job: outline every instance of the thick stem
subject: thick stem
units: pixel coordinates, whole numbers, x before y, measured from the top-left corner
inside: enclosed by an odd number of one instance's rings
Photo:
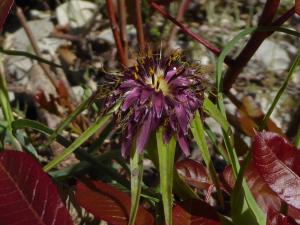
[[[141,0],[135,0],[135,10],[136,22],[136,26],[138,38],[139,48],[142,53],[144,52],[145,48],[145,41],[143,28],[143,24],[141,10]]]
[[[128,44],[127,31],[126,27],[127,23],[126,19],[127,21],[126,7],[125,0],[118,0],[118,8],[120,16],[120,25],[121,37],[124,48],[124,52],[125,56],[126,66],[128,63]]]
[[[178,13],[176,17],[176,20],[180,22],[184,21],[183,20],[184,15],[191,1],[192,0],[182,0]],[[173,42],[175,38],[178,31],[178,27],[174,25],[173,24],[168,40],[169,45]]]
[[[208,41],[207,40],[191,31],[184,25],[178,21],[173,17],[170,15],[156,3],[151,1],[150,0],[150,5],[163,16],[170,20],[176,25],[180,28],[181,28],[183,32],[191,37],[196,41],[204,46],[213,53],[218,56],[221,52],[221,50]],[[231,58],[227,57],[225,59],[225,63],[229,65],[230,65],[234,62],[233,61]]]
[[[234,64],[233,65],[229,67],[224,76],[224,84],[223,88],[225,93],[227,93],[230,89],[240,73],[249,61],[260,46],[265,39],[271,35],[275,31],[271,31],[267,32],[257,32],[253,34],[244,48],[236,59]],[[271,14],[275,14],[276,10],[275,11],[273,7],[268,11],[264,10],[265,16],[261,17],[259,25],[266,26],[279,26],[281,25],[294,14],[294,8],[291,9],[284,14],[279,18],[272,23],[271,21],[270,23],[272,17]]]
[[[121,40],[118,23],[116,18],[115,15],[115,11],[112,0],[106,0],[108,13],[109,18],[111,27],[113,34],[116,46],[117,49],[120,62],[123,66],[126,66],[126,58],[124,52],[124,51]]]

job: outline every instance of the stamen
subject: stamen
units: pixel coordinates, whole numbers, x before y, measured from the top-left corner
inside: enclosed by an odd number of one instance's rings
[[[154,75],[151,76],[152,85],[154,85],[155,81]]]
[[[160,81],[158,80],[157,79],[156,88],[158,91],[159,89]]]

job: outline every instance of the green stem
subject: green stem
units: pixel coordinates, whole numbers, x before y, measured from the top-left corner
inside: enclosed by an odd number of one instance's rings
[[[222,207],[224,206],[224,202],[222,194],[220,190],[220,184],[217,173],[213,165],[210,155],[205,136],[203,125],[200,116],[199,112],[197,111],[195,115],[195,117],[191,124],[191,128],[195,141],[196,141],[205,163],[210,173],[211,178],[217,189],[217,192],[220,203]]]
[[[160,184],[160,189],[162,197],[164,212],[166,225],[172,225],[172,214],[173,194],[172,196],[173,182],[174,160],[175,155],[176,141],[174,137],[173,136],[168,144],[164,143],[163,138],[163,128],[161,127],[156,133],[159,162]]]
[[[130,216],[128,225],[133,225],[135,224],[136,216],[138,211],[141,194],[142,181],[143,175],[143,154],[138,152],[135,148],[132,152],[130,160],[131,180],[131,205]]]

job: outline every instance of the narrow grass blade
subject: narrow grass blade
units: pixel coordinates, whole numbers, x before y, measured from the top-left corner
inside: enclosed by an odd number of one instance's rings
[[[7,54],[5,55],[20,56],[24,56],[33,60],[35,60],[39,62],[47,64],[54,67],[63,68],[63,66],[59,65],[45,59],[35,55],[29,53],[24,51],[11,50],[5,49],[1,47],[0,48],[0,53]]]
[[[209,173],[213,182],[217,188],[218,196],[220,202],[223,207],[224,203],[224,202],[222,194],[220,191],[220,184],[217,173],[213,165],[210,155],[205,136],[204,128],[201,120],[199,112],[197,111],[194,119],[191,123],[191,128],[194,139],[196,141],[205,163],[210,173]]]
[[[183,200],[194,199],[199,199],[199,197],[195,191],[188,185],[183,181],[179,175],[176,168],[174,168],[173,175],[174,182],[173,183],[173,191],[176,195],[177,196]],[[146,155],[152,161],[155,167],[159,170],[159,163],[157,145],[157,141],[155,135],[150,136],[150,140],[147,145],[146,150],[147,148]]]
[[[62,161],[73,152],[80,146],[99,129],[108,122],[111,117],[113,112],[120,106],[118,104],[117,106],[112,109],[112,110],[102,117],[99,118],[85,131],[67,148],[65,149],[63,153],[57,156],[45,166],[44,166],[43,170],[47,172],[48,171],[54,167],[59,163]]]
[[[262,130],[265,128],[268,121],[278,102],[283,93],[287,87],[289,81],[294,73],[294,72],[300,61],[300,51],[299,51],[292,65],[284,82],[278,91],[272,103],[264,117],[262,122],[260,126],[260,130]]]
[[[131,180],[131,205],[130,216],[128,225],[134,225],[135,223],[137,212],[138,211],[141,194],[142,181],[143,175],[143,153],[139,153],[136,149],[131,154],[130,160]]]
[[[204,110],[208,115],[218,122],[221,127],[226,131],[231,127],[226,119],[216,106],[206,97],[203,104]]]
[[[73,112],[65,119],[62,122],[54,132],[54,134],[53,132],[49,138],[48,143],[49,145],[57,136],[59,134],[75,119],[78,115],[88,107],[88,105],[92,103],[95,98],[96,94],[88,98],[77,107],[74,112]]]
[[[163,129],[161,126],[158,131],[156,133],[157,142],[157,146],[159,162],[160,184],[160,188],[162,197],[164,212],[166,225],[172,225],[172,211],[173,197],[172,193],[173,185],[173,180],[174,160],[176,144],[176,141],[174,137],[172,137],[168,144],[163,142]]]
[[[14,136],[12,132],[12,123],[14,120],[12,109],[10,104],[9,99],[7,87],[5,78],[3,73],[1,72],[3,71],[2,64],[0,66],[0,105],[5,119],[7,123],[6,129],[7,131],[7,135],[10,140],[12,143],[12,145],[17,149],[15,150],[20,150],[22,149],[20,144]]]
[[[205,124],[205,130],[207,135],[213,144],[214,146],[217,150],[223,157],[227,164],[230,164],[226,151],[223,146],[219,143],[218,143],[216,134],[215,134],[207,124]]]
[[[226,117],[225,108],[224,106],[222,89],[223,81],[222,71],[224,60],[226,56],[233,48],[239,41],[247,35],[257,30],[257,28],[248,28],[241,32],[230,41],[225,47],[218,58],[216,65],[216,72],[217,94],[217,101],[218,107],[222,114],[225,119]],[[266,217],[255,201],[253,196],[249,189],[248,185],[244,181],[242,186],[243,188],[245,201],[247,202],[246,209],[247,210],[249,209],[258,223],[260,225],[265,225],[266,221]],[[232,166],[234,176],[237,177],[240,170],[240,166],[235,150],[233,146],[232,133],[230,126],[227,130],[223,129],[222,130],[225,144],[228,154],[231,166]]]
[[[98,158],[96,159],[92,156],[84,151],[82,151],[79,149],[78,153],[78,157],[83,160],[84,160],[90,164],[90,165],[94,166],[107,175],[109,175],[112,179],[116,181],[125,187],[129,189],[130,185],[128,181],[116,171],[100,163],[99,158],[103,158],[102,157],[102,155]],[[23,120],[15,120],[12,125],[14,131],[15,130],[29,128],[36,130],[46,135],[50,135],[55,132],[54,131],[43,124],[40,123],[36,121],[25,119],[21,119]],[[57,141],[58,142],[65,147],[69,146],[69,142],[63,137],[59,135],[58,134]],[[81,163],[85,164],[85,161]]]

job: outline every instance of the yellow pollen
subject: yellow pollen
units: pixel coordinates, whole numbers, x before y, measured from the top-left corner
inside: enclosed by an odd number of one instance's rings
[[[164,72],[161,68],[157,68],[157,69],[154,73],[154,69],[152,68],[149,69],[149,74],[152,76],[148,79],[147,83],[156,91],[158,91],[156,92],[162,91],[164,95],[168,95],[169,93],[169,89],[167,81],[164,78]]]
[[[133,72],[134,79],[137,80],[138,80],[138,77],[136,72]]]
[[[154,69],[151,67],[150,66],[149,73],[152,77],[154,74]]]

